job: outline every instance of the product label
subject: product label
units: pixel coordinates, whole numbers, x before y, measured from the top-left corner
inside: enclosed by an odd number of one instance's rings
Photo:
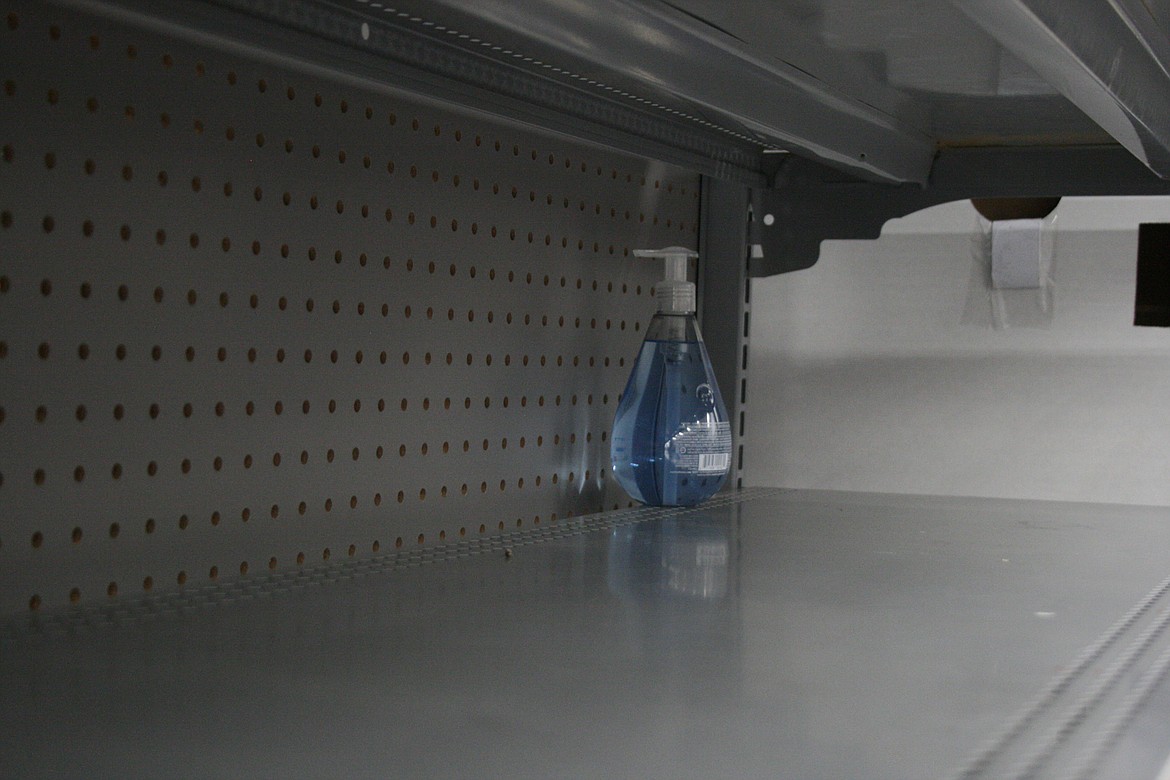
[[[730,466],[731,432],[729,423],[725,421],[712,423],[704,421],[692,423],[682,426],[676,434],[667,441],[665,448],[665,457],[670,466],[670,473],[712,475],[725,473]]]

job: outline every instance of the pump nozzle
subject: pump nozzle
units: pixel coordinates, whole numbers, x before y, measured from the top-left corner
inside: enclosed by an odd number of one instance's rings
[[[663,282],[655,288],[660,312],[670,314],[693,314],[696,309],[695,285],[687,280],[687,259],[699,257],[698,253],[684,247],[675,246],[662,249],[652,250],[639,249],[634,251],[634,256],[642,258],[662,258],[666,262]]]

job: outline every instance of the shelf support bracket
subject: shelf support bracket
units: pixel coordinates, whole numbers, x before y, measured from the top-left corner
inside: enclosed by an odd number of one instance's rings
[[[752,247],[750,276],[766,276],[805,269],[817,263],[823,239],[877,239],[885,222],[939,204],[975,198],[1048,198],[1068,196],[1109,196],[1170,195],[1170,182],[1159,178],[1121,146],[1080,146],[1076,147],[993,147],[943,149],[937,154],[927,186],[884,184],[859,180],[825,166],[793,156],[786,157],[772,177],[772,187],[752,190],[750,243]]]

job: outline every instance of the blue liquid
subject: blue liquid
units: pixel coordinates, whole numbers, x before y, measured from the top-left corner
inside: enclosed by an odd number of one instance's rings
[[[647,505],[689,506],[701,502],[719,490],[727,478],[731,460],[730,430],[726,413],[705,348],[692,324],[685,333],[696,340],[656,340],[653,323],[643,344],[616,413],[612,435],[611,454],[614,476],[631,497]]]

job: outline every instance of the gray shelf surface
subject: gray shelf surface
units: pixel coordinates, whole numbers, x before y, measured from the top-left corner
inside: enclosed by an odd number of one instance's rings
[[[796,778],[1077,777],[1157,777],[1170,751],[1170,692],[1166,687],[1170,513],[1168,509],[1023,501],[751,489],[687,510],[631,510],[563,521],[541,529],[316,569],[252,585],[227,585],[153,601],[9,618],[0,631],[0,776],[155,777],[789,777]]]

